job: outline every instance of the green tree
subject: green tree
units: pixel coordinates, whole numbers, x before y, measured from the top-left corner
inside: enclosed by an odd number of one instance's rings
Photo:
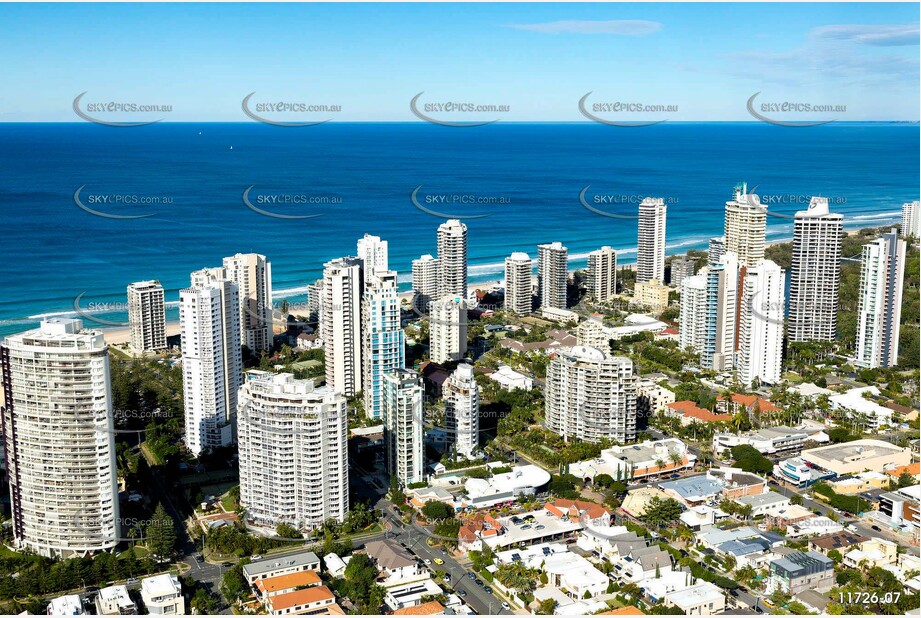
[[[163,561],[172,557],[176,550],[178,537],[173,518],[168,514],[162,504],[158,504],[145,530],[146,544],[152,555]]]

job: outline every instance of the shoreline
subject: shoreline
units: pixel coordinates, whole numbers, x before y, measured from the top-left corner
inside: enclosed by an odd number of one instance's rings
[[[125,326],[108,328],[104,327],[96,329],[104,334],[107,343],[111,345],[124,345],[130,341],[130,329]],[[468,297],[478,290],[489,291],[501,286],[504,278],[498,278],[467,285]],[[179,320],[166,321],[167,336],[174,336],[179,334]],[[883,229],[878,226],[872,226],[851,230],[844,230],[847,236],[855,236],[866,230]],[[773,246],[792,242],[792,238],[766,241],[765,247]],[[616,270],[636,270],[636,262],[628,264],[618,265]],[[410,289],[399,293],[400,300],[411,300],[413,293]],[[684,255],[695,249],[686,249],[683,251],[666,253],[666,258]],[[568,269],[569,274],[584,269],[583,268]],[[278,298],[287,298],[283,294]],[[703,249],[698,251],[707,252]]]

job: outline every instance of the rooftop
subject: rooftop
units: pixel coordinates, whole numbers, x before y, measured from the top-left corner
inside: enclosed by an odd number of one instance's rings
[[[744,505],[750,505],[755,508],[788,502],[789,498],[772,491],[767,492],[762,494],[742,496],[735,501]]]
[[[303,605],[315,603],[323,601],[333,601],[335,597],[331,590],[325,586],[313,586],[292,592],[272,596],[267,599],[266,604],[270,606],[273,612],[278,613],[284,610]]]
[[[394,611],[392,615],[435,615],[443,613],[445,608],[439,601],[430,601],[419,605],[402,608]]]
[[[814,448],[803,451],[802,455],[803,459],[818,458],[836,464],[844,464],[855,463],[860,461],[899,453],[908,450],[880,440],[862,439],[850,442]]]
[[[249,578],[277,570],[319,563],[320,561],[317,555],[313,552],[306,551],[300,553],[276,557],[247,564],[243,566],[244,574]]]
[[[370,542],[365,545],[365,553],[375,559],[379,567],[389,570],[392,570],[414,565],[415,561],[397,542],[391,539],[384,539]]]
[[[321,579],[314,570],[306,570],[279,576],[257,580],[256,586],[261,592],[268,593],[276,592],[276,591],[315,585],[321,583]]]
[[[846,531],[841,531],[809,539],[810,543],[827,551],[834,549],[848,548],[870,539],[862,535]]]
[[[688,477],[659,483],[658,485],[662,490],[676,492],[682,499],[689,500],[701,500],[713,496],[721,494],[723,487],[718,481],[705,475],[698,475],[700,476]]]

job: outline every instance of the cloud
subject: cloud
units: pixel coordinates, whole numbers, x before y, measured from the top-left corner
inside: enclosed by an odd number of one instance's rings
[[[650,34],[656,32],[662,28],[661,22],[641,20],[616,20],[600,21],[578,20],[563,20],[551,22],[531,24],[516,24],[508,26],[515,29],[538,32],[549,34],[558,34],[562,33],[575,34],[608,34],[630,36],[638,36]]]
[[[816,28],[811,31],[810,35],[817,38],[852,42],[866,45],[879,46],[907,46],[919,44],[919,24],[907,24],[905,25],[829,25]]]

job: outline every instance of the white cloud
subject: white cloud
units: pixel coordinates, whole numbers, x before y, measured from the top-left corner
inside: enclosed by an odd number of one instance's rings
[[[650,34],[656,32],[662,28],[661,22],[641,20],[616,20],[600,21],[578,20],[564,20],[551,22],[531,24],[516,24],[508,27],[516,29],[552,34],[566,33],[571,34],[607,34],[631,36],[638,36]]]
[[[809,33],[812,37],[845,41],[874,46],[906,46],[919,44],[919,24],[907,24],[905,25],[831,25],[815,28]]]

